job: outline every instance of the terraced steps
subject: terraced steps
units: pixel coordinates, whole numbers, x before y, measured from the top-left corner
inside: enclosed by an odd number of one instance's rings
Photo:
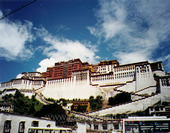
[[[47,101],[44,96],[40,93],[36,93],[35,98],[40,102],[44,104],[44,105],[53,104],[53,102]]]
[[[98,115],[96,116],[103,116],[109,114],[114,114],[112,115],[118,114],[125,113],[129,112],[128,113],[139,111],[142,111],[146,109],[147,107],[152,105],[158,102],[159,100],[160,102],[161,94],[156,94],[151,96],[150,96],[140,99],[134,101],[121,104],[113,106],[108,108],[104,108],[101,110],[99,110],[88,113],[88,115],[94,116]]]

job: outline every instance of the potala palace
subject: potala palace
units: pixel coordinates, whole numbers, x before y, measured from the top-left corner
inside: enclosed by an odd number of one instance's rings
[[[0,95],[2,96],[6,94],[13,93],[15,92],[15,88],[19,89],[21,92],[30,97],[36,93],[37,94],[42,97],[58,99],[62,98],[69,99],[77,98],[78,99],[88,99],[92,94],[95,98],[97,95],[101,95],[105,100],[123,91],[130,92],[133,101],[144,100],[149,106],[153,104],[158,101],[170,101],[170,74],[166,73],[164,69],[162,61],[158,62],[150,63],[148,61],[132,63],[130,64],[119,65],[119,62],[115,60],[101,61],[97,64],[90,64],[87,62],[83,62],[79,59],[75,59],[64,62],[56,62],[53,67],[48,67],[46,71],[42,73],[38,72],[24,72],[22,78],[18,79],[13,79],[7,82],[2,82],[0,90],[4,92]],[[149,99],[147,100],[146,95]],[[152,99],[154,99],[152,103]]]

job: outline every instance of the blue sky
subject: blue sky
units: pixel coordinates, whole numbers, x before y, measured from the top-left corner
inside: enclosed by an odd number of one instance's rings
[[[38,71],[42,72],[45,71],[48,66],[53,66],[55,62],[61,61],[65,61],[76,58],[80,58],[83,62],[87,61],[93,64],[97,63],[101,60],[111,60],[117,59],[122,64],[144,61],[148,60],[149,62],[162,61],[167,72],[170,72],[170,25],[170,1],[166,0],[89,0],[36,0],[35,2],[1,20],[0,21],[0,82],[5,82],[16,77],[19,73],[26,72]],[[30,0],[0,0],[0,16],[2,16],[17,8]]]

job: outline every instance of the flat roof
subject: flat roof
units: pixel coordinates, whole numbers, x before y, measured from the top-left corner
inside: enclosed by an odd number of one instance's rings
[[[139,62],[126,64],[121,65],[117,66],[114,67],[128,66],[131,65],[136,65],[145,63],[148,64],[150,62],[146,61],[142,61],[144,62]]]
[[[5,114],[18,116],[25,117],[34,118],[44,120],[54,121],[55,123],[55,120],[53,120],[46,118],[35,117],[26,115],[17,114],[12,112],[8,112],[0,111],[0,114]]]

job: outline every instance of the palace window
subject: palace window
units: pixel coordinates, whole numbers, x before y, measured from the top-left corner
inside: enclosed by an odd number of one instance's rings
[[[114,128],[115,130],[119,129],[119,125],[118,124],[114,124]]]
[[[25,126],[25,122],[20,122],[19,125],[19,133],[24,133]]]
[[[47,127],[51,127],[50,123],[49,125],[48,123]]]
[[[11,121],[10,120],[6,120],[4,124],[4,129],[3,133],[10,133],[11,127]]]
[[[137,73],[139,73],[139,68],[137,68]]]
[[[38,123],[40,122],[36,121],[32,121],[32,124],[30,124],[34,127],[38,127]]]
[[[147,66],[147,70],[149,73],[149,66]]]
[[[132,70],[132,66],[130,66],[130,70]]]
[[[98,130],[98,125],[94,124],[94,130]]]
[[[102,124],[103,130],[107,130],[107,124]]]

